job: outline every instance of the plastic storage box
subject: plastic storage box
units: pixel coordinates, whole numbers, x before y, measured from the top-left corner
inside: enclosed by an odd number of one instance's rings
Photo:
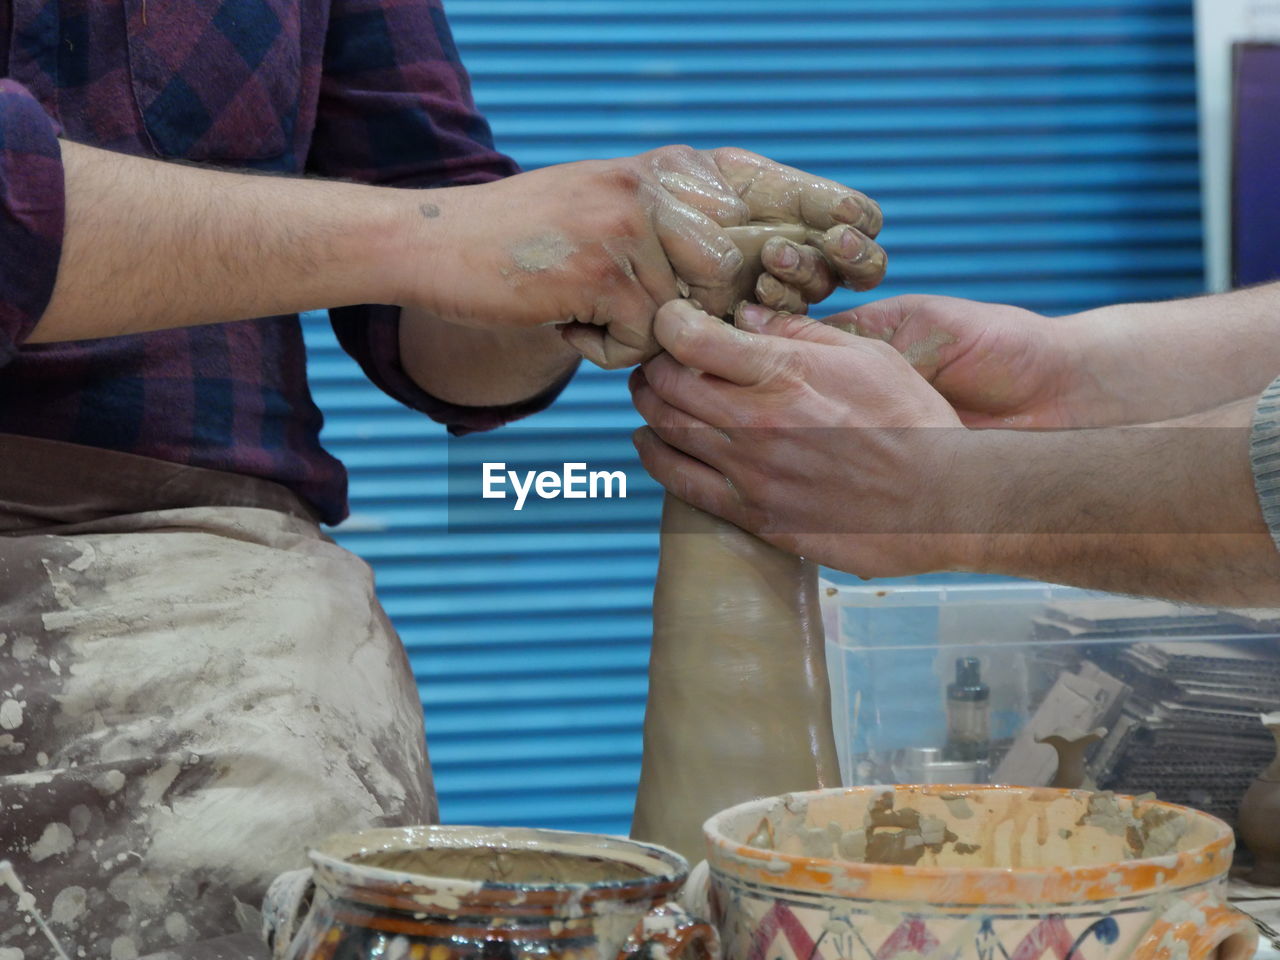
[[[1058,772],[1058,753],[1042,738],[1093,739],[1084,750],[1083,786],[1157,796],[1208,811],[1234,823],[1241,796],[1275,755],[1275,742],[1259,715],[1280,710],[1280,611],[1219,611],[1097,593],[1034,582],[992,582],[969,584],[847,585],[824,580],[822,594],[837,741],[846,784],[894,782],[1052,784]]]

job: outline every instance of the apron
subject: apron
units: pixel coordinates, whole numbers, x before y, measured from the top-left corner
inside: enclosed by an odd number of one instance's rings
[[[375,596],[371,568],[322,534],[311,511],[288,489],[267,481],[54,441],[0,435],[0,859],[7,859],[70,957],[244,958],[266,955],[257,938],[261,898],[272,877],[304,864],[307,845],[328,835],[371,827],[433,822],[436,818],[418,691],[405,652]],[[34,960],[55,954],[10,890],[0,885],[0,960]]]

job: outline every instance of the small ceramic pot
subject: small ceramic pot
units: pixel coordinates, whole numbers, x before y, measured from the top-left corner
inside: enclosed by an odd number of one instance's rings
[[[310,852],[313,869],[281,875],[273,884],[264,903],[264,934],[276,960],[573,960],[616,960],[660,954],[676,960],[718,960],[717,931],[671,902],[687,876],[687,864],[679,855],[657,846],[604,836],[543,830],[432,826],[374,830],[329,839]]]
[[[1258,948],[1253,923],[1225,903],[1225,885],[1234,845],[1231,829],[1210,815],[1168,804],[1102,793],[1017,787],[901,786],[824,790],[750,802],[713,816],[705,825],[710,847],[710,911],[721,932],[726,960],[1169,960],[1248,960]]]
[[[1254,866],[1248,877],[1249,881],[1261,886],[1280,886],[1280,712],[1262,716],[1261,721],[1272,733],[1276,742],[1276,756],[1272,763],[1253,781],[1242,800],[1238,816],[1238,827],[1242,841],[1255,858]]]

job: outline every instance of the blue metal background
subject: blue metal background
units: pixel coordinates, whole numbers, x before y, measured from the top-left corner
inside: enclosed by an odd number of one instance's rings
[[[875,196],[885,207],[891,278],[876,295],[924,292],[1003,300],[1051,313],[1066,313],[1112,301],[1179,296],[1202,290],[1191,0],[509,0],[452,0],[448,7],[458,41],[500,145],[527,167],[642,151],[669,142],[740,145],[853,185]],[[321,318],[307,321],[313,388],[327,415],[326,443],[351,468],[354,516],[338,540],[374,563],[385,605],[408,646],[423,694],[443,813],[447,821],[541,825],[621,832],[627,828],[638,769],[656,542],[652,534],[577,532],[568,518],[555,537],[507,537],[445,529],[444,431],[382,397],[339,351]],[[605,464],[634,464],[628,435],[635,422],[621,375],[584,369],[555,410],[476,443],[535,442],[546,428],[591,431],[564,457]],[[640,519],[655,517],[660,493],[651,486],[632,491],[631,510]],[[839,295],[824,311],[853,306],[853,295]]]

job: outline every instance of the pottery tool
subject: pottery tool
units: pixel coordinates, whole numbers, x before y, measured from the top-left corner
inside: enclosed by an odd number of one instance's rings
[[[34,896],[27,891],[18,877],[9,860],[0,860],[0,884],[6,886],[16,896],[18,908],[30,916],[55,950],[58,960],[71,960],[52,932],[35,902]]]

